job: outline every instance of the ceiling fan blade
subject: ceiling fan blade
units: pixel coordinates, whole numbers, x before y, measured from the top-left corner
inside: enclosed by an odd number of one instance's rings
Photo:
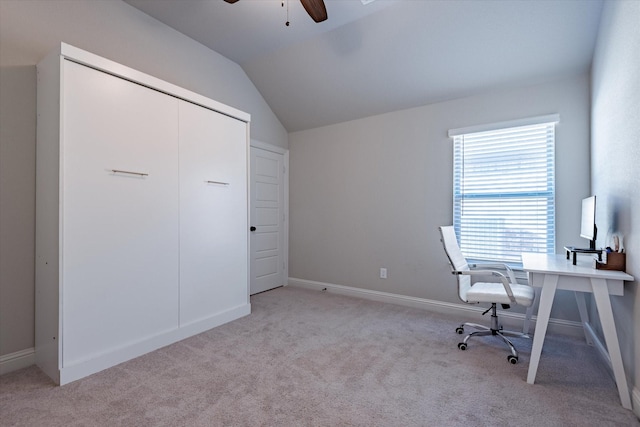
[[[317,23],[324,21],[328,19],[326,8],[323,0],[300,0],[303,6],[312,19]]]

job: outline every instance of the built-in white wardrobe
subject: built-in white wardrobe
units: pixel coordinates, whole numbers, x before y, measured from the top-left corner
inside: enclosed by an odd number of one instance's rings
[[[36,225],[36,363],[58,384],[65,384],[250,313],[248,277],[248,148],[250,115],[80,49],[65,44],[38,64],[38,91]]]

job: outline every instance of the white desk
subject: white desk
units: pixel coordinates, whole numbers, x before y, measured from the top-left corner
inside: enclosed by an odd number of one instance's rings
[[[623,281],[634,281],[632,276],[620,271],[596,270],[585,260],[574,265],[563,255],[551,255],[522,253],[523,269],[528,272],[529,283],[536,288],[541,288],[538,313],[527,380],[530,385],[534,383],[556,289],[571,290],[575,292],[581,319],[587,340],[591,345],[593,338],[602,351],[609,356],[622,405],[625,409],[632,409],[629,391],[622,361],[609,295],[623,296]],[[606,345],[606,349],[599,340],[590,325],[584,297],[585,292],[593,293]]]

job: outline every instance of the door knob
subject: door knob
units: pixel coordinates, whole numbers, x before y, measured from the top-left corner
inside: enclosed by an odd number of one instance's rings
[[[251,232],[256,231],[256,227],[255,226],[251,226],[250,229]]]

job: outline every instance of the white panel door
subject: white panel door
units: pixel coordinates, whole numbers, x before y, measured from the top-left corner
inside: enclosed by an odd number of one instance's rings
[[[180,105],[180,324],[185,325],[248,303],[248,214],[247,185],[247,124],[241,121],[181,100]]]
[[[284,234],[284,155],[254,147],[251,147],[251,294],[265,291],[285,284]]]
[[[61,149],[62,249],[61,291],[63,308],[63,368],[176,328],[178,324],[177,296],[178,292],[178,101],[170,96],[69,61],[64,61],[62,145]]]

